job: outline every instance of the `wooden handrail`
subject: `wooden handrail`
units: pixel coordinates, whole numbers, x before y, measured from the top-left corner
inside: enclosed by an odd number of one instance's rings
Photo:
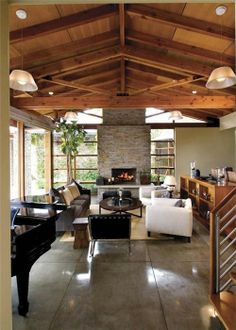
[[[219,211],[235,194],[236,192],[236,187],[234,188],[232,188],[234,189],[222,199],[219,204],[216,205],[214,209],[211,210],[211,212],[214,216],[215,214],[215,213]]]

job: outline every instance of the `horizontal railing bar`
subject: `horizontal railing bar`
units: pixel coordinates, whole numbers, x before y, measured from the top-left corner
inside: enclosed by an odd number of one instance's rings
[[[233,245],[236,240],[236,236],[224,249],[220,252],[220,256],[222,256],[228,249],[231,245]]]
[[[226,275],[230,272],[230,271],[236,264],[236,260],[220,275],[220,280]]]
[[[220,223],[222,223],[225,219],[226,218],[236,209],[236,205],[234,206],[225,214],[224,215],[220,220]]]
[[[224,262],[220,265],[220,269],[223,269],[226,264],[236,255],[236,249]]]
[[[220,233],[224,231],[226,227],[227,228],[236,218],[236,215],[235,215],[220,229]]]
[[[229,286],[229,285],[232,281],[230,278],[228,281],[224,283],[225,284],[220,287],[220,291],[222,291]]]
[[[222,246],[232,235],[233,234],[236,232],[236,228],[235,228],[221,241],[220,246]]]

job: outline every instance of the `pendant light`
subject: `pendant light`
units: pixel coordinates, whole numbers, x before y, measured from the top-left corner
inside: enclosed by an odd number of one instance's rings
[[[12,71],[9,78],[9,85],[11,89],[27,92],[33,92],[38,90],[38,88],[31,74],[23,69],[23,46],[21,46],[22,65],[22,69],[17,69]],[[24,9],[20,9],[16,11],[16,15],[19,19],[23,20],[27,18],[27,13]],[[23,28],[22,31],[22,37],[21,44],[23,44]]]
[[[169,120],[173,120],[175,121],[183,119],[183,116],[181,112],[179,111],[173,111],[171,112],[170,113],[170,114],[168,118]]]
[[[63,119],[67,121],[69,123],[73,122],[77,122],[78,120],[77,113],[71,111],[67,111],[69,112],[66,112],[64,117]]]
[[[236,76],[234,72],[231,67],[227,66],[223,66],[213,70],[209,77],[208,82],[207,80],[206,87],[209,89],[221,89],[226,88],[232,86],[236,83]],[[220,16],[224,15],[227,9],[227,7],[222,5],[216,8],[216,13],[219,17]],[[222,22],[221,24],[221,30],[222,28]]]

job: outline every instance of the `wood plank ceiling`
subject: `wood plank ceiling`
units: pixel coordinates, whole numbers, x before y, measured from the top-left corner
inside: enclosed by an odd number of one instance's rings
[[[204,86],[213,68],[226,65],[235,68],[235,41],[234,4],[227,4],[227,13],[221,17],[216,15],[215,10],[218,4],[206,3],[174,3],[170,4],[155,4],[57,5],[46,5],[20,6],[28,12],[27,20],[19,20],[14,12],[20,7],[14,4],[10,9],[10,69],[23,68],[32,73],[39,88],[38,92],[30,93],[11,92],[11,104],[17,108],[34,110],[46,115],[57,117],[63,115],[67,109],[76,109],[81,111],[90,107],[117,108],[138,108],[148,106],[158,107],[166,111],[180,108],[183,113],[204,121],[208,116],[218,118],[234,111],[236,86],[221,90],[209,90]],[[53,92],[53,96],[48,95]]]

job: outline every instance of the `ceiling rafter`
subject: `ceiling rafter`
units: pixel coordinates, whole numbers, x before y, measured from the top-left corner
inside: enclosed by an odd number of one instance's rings
[[[124,56],[138,63],[142,63],[142,64],[159,68],[163,70],[172,71],[182,74],[190,75],[195,74],[203,76],[209,76],[214,67],[210,65],[204,64],[185,58],[185,59],[173,56],[168,55],[164,55],[154,51],[149,51],[141,49],[139,47],[127,46],[120,51],[124,54]]]
[[[210,36],[227,39],[234,42],[235,34],[234,29],[226,27],[222,27],[219,25],[191,17],[186,16],[158,9],[159,10],[145,6],[139,5],[128,5],[126,12],[129,14],[137,16],[143,19],[147,19],[152,20],[170,25],[176,28],[177,27],[190,31],[196,32]]]
[[[80,78],[72,81],[75,83],[86,84],[90,84],[90,86],[92,86],[97,83],[103,82],[111,77],[114,78],[115,75],[116,77],[119,70],[119,68],[113,68],[108,71],[104,72],[101,72],[93,74],[88,75],[84,77],[80,77]],[[51,81],[46,79],[42,79],[43,82],[48,81],[47,87],[41,87],[40,90],[41,93],[47,93],[52,90],[55,92],[61,93],[59,92],[64,90],[63,89],[60,85],[54,86],[53,87],[50,83]],[[55,79],[57,78],[52,78]]]
[[[202,48],[194,46],[181,43],[173,40],[169,40],[164,38],[157,37],[142,33],[135,31],[129,31],[126,37],[129,40],[134,41],[150,46],[174,51],[178,53],[192,55],[212,61],[228,65],[233,66],[235,61],[234,57],[226,54],[221,54],[221,55],[217,52]]]
[[[205,109],[222,108],[231,109],[235,107],[236,97],[234,96],[175,96],[171,97],[153,96],[101,96],[75,97],[43,97],[25,98],[13,99],[12,101],[14,106],[20,108],[31,110],[38,110],[52,107],[55,109],[70,108],[79,109],[94,107],[120,109],[137,108],[137,104],[141,107],[160,107],[172,109],[180,109],[189,108],[196,109],[200,108]]]
[[[119,17],[120,35],[120,47],[125,47],[125,5],[123,4],[119,4]],[[120,92],[123,93],[124,93],[126,89],[125,78],[125,62],[123,57],[121,57],[120,62]]]
[[[46,79],[44,79],[42,80],[48,81],[52,82],[51,83],[63,86],[69,87],[74,89],[85,90],[95,93],[109,95],[111,95],[111,93],[106,90],[101,89],[94,87],[89,86],[78,83],[66,81],[65,80],[55,79],[50,80]]]
[[[177,81],[173,80],[173,81],[162,84],[155,85],[151,87],[146,88],[135,91],[137,92],[132,93],[132,95],[135,95],[140,94],[144,92],[157,91],[170,88],[177,86],[188,84],[194,81],[200,80],[204,78],[205,77],[196,77],[192,76],[194,77],[189,77],[182,79],[181,79]]]
[[[107,60],[121,57],[120,56],[120,48],[116,46],[110,47],[96,51],[91,52],[81,55],[73,57],[75,58],[66,59],[61,61],[57,61],[49,64],[38,67],[30,71],[32,74],[39,79],[48,75],[52,75],[60,73],[64,74],[70,70],[88,66],[92,64],[98,64]]]
[[[82,25],[93,22],[96,20],[99,20],[116,15],[118,14],[117,9],[117,5],[105,5],[94,8],[81,12],[66,16],[56,19],[35,25],[27,27],[23,29],[12,31],[10,33],[10,45],[21,41],[22,37],[22,32],[24,37],[24,41],[50,34],[74,27]]]
[[[109,68],[110,68],[110,65],[117,64],[118,67],[119,63],[118,63],[120,58],[119,55],[117,57],[105,59],[105,60],[97,63],[95,62],[88,65],[77,67],[72,68],[74,69],[68,69],[67,71],[54,74],[53,77],[56,78],[63,78],[76,74],[76,75],[87,71],[88,70],[90,72],[95,71],[101,67],[105,66]]]
[[[64,44],[62,48],[61,45],[56,46],[40,50],[24,55],[24,62],[27,68],[31,69],[35,66],[36,67],[48,61],[50,62],[55,61],[73,56],[87,52],[93,50],[93,48],[101,46],[109,42],[118,41],[119,36],[118,31],[114,30],[99,34],[94,36],[81,39],[71,42]],[[17,66],[21,65],[22,59],[20,55],[19,57],[15,57],[10,60],[10,64],[12,69],[17,67]]]

